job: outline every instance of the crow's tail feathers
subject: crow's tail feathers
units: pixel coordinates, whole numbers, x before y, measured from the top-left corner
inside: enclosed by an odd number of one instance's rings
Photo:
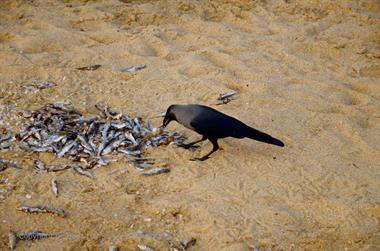
[[[246,132],[246,136],[245,137],[251,138],[251,139],[266,143],[282,147],[286,146],[285,145],[281,140],[274,138],[271,136],[267,134],[257,130],[250,127],[248,127]]]

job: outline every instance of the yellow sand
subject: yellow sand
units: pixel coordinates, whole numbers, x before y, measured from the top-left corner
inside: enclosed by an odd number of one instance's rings
[[[172,169],[171,173],[153,177],[142,177],[125,159],[95,170],[93,180],[70,171],[44,174],[36,173],[32,167],[32,157],[40,156],[49,164],[66,161],[49,154],[30,154],[18,150],[0,152],[1,158],[17,160],[23,164],[24,170],[9,169],[0,173],[0,250],[8,247],[8,230],[14,230],[18,233],[35,230],[59,234],[59,237],[17,244],[18,250],[104,250],[115,244],[123,250],[137,250],[137,244],[145,243],[159,250],[169,250],[168,242],[196,238],[198,243],[189,250],[252,250],[254,246],[266,250],[380,250],[380,2],[375,0],[267,1],[220,0],[216,1],[118,1],[114,0],[94,1],[2,1],[0,6],[0,124],[19,127],[23,119],[16,114],[23,109],[36,109],[49,102],[67,100],[87,115],[98,113],[93,104],[102,100],[121,112],[146,118],[164,112],[171,103],[198,103],[212,106],[284,141],[287,147],[280,148],[246,139],[240,140],[230,138],[219,141],[224,149],[205,162],[191,162],[189,158],[200,157],[213,147],[206,141],[199,150],[193,152],[171,145],[151,150],[148,154]],[[67,210],[68,218],[61,218],[50,215],[29,215],[15,210],[20,204],[53,206]],[[36,80],[52,80],[58,87],[35,92],[28,91],[25,87]],[[230,91],[239,92],[239,98],[226,105],[216,106],[218,94]],[[134,64],[146,64],[147,68],[132,74],[119,71]],[[173,122],[168,129],[184,132],[193,140],[200,137]],[[58,182],[60,193],[56,199],[49,185],[54,177]],[[75,68],[101,63],[99,70],[83,72]],[[153,124],[159,125],[162,120],[156,119]]]

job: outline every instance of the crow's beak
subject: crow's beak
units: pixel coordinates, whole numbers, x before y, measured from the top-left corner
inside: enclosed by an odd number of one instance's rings
[[[165,115],[163,122],[163,125],[161,126],[166,127],[168,125],[171,120],[170,119],[168,115]]]

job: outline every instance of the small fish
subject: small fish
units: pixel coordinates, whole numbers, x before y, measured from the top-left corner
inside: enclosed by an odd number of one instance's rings
[[[87,71],[92,71],[96,70],[102,66],[100,64],[96,64],[94,65],[93,65],[82,67],[75,68],[78,70]]]
[[[58,157],[62,157],[69,151],[77,144],[74,140],[71,141],[66,143],[65,147],[63,147],[61,151],[57,154]]]
[[[111,162],[117,161],[117,159],[104,157],[105,156],[100,156],[96,157],[96,160],[99,165],[106,165]]]
[[[34,207],[24,205],[17,208],[20,212],[21,211],[28,213],[50,213],[59,216],[65,217],[66,215],[64,211],[60,209],[54,208],[49,208],[44,206],[40,206]]]
[[[220,94],[217,100],[220,101],[221,101],[223,102],[218,104],[226,104],[231,101],[233,96],[237,94],[236,92],[230,92],[228,93]]]
[[[15,232],[11,231],[9,233],[9,246],[12,251],[16,250],[17,238],[17,236]]]
[[[136,158],[131,160],[131,161],[136,163],[140,163],[148,161],[153,161],[156,159],[152,157],[139,157],[141,158]]]
[[[36,158],[34,158],[35,164],[35,169],[39,171],[47,171],[47,169],[45,165],[40,159]]]
[[[196,243],[196,239],[194,238],[189,239],[191,240],[181,240],[180,243],[181,245],[185,250],[192,246],[194,246]]]
[[[116,150],[119,150],[117,151],[127,155],[131,155],[133,156],[140,155],[143,153],[139,150],[130,150],[123,148],[119,148]]]
[[[119,147],[119,146],[124,140],[124,138],[119,138],[121,139],[114,140],[110,142],[107,146],[108,147],[105,147],[101,153],[101,155],[106,155],[110,153],[115,149]]]
[[[21,169],[21,168],[16,162],[0,159],[0,171],[6,170],[6,169],[10,167],[12,168]]]
[[[11,147],[12,146],[12,142],[10,141],[6,142],[4,142],[0,143],[0,150],[3,149],[7,149]]]
[[[25,118],[29,118],[33,115],[32,114],[30,111],[26,110],[21,110],[18,114],[23,117]]]
[[[79,166],[75,166],[73,167],[74,171],[75,171],[80,174],[90,178],[94,177],[93,176],[90,172],[83,169],[83,168]]]
[[[54,149],[50,146],[35,146],[27,144],[23,144],[19,146],[21,147],[20,148],[31,151],[36,152],[52,152],[53,150]]]
[[[95,106],[98,110],[102,112],[103,116],[106,118],[116,119],[120,119],[122,116],[122,114],[112,111],[109,109],[108,105],[103,102],[99,102],[95,104]]]
[[[52,188],[53,194],[54,192],[55,197],[58,197],[58,184],[56,180],[57,179],[53,179],[51,182]]]
[[[138,145],[138,144],[134,137],[131,133],[125,133],[126,138],[131,141],[134,146]]]
[[[137,64],[139,65],[131,66],[121,70],[123,72],[136,73],[136,71],[146,68],[146,65],[144,64]]]
[[[44,81],[40,82],[35,82],[31,84],[30,85],[30,86],[41,90],[44,89],[55,87],[57,84],[51,81]]]
[[[12,139],[12,131],[4,128],[0,128],[0,143],[7,141]]]
[[[54,235],[45,233],[39,231],[35,231],[33,232],[27,232],[23,234],[17,236],[19,237],[16,237],[20,240],[36,240],[44,238],[55,237],[58,235]]]
[[[108,251],[119,251],[119,248],[116,246],[113,246],[109,247]]]
[[[60,164],[62,165],[57,165],[51,166],[46,169],[48,173],[49,172],[54,172],[61,171],[72,168],[73,166],[74,165],[66,164]]]
[[[145,176],[157,175],[158,174],[169,173],[170,171],[170,169],[169,168],[161,167],[160,168],[156,168],[146,171],[142,172],[141,174]]]
[[[145,251],[155,251],[155,249],[147,245],[143,244],[139,244],[138,247],[140,250]]]
[[[61,135],[53,134],[51,135],[50,135],[48,139],[44,142],[42,146],[48,146],[54,143],[58,143],[59,142],[67,136]]]

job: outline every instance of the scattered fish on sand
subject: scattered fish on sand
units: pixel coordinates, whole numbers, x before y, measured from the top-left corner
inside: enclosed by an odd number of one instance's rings
[[[94,65],[93,65],[82,67],[75,68],[78,70],[87,71],[92,71],[96,70],[102,66],[100,64],[96,64]]]

